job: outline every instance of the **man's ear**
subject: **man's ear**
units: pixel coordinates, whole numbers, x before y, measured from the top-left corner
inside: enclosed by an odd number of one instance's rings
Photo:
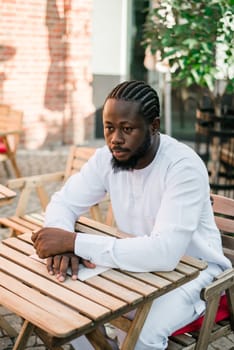
[[[155,117],[151,125],[152,134],[154,134],[160,130],[160,119],[159,117]]]

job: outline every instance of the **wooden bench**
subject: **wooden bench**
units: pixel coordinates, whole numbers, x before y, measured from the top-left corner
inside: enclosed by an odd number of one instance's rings
[[[13,236],[39,229],[43,224],[43,213],[49,201],[49,196],[45,186],[55,182],[62,183],[67,180],[69,176],[80,170],[83,165],[94,153],[96,149],[89,147],[80,147],[72,146],[69,153],[66,166],[64,171],[33,176],[14,179],[8,181],[8,186],[12,191],[20,190],[20,194],[16,210],[15,215],[10,217],[0,217],[0,224],[4,227],[10,228],[11,232]],[[91,206],[89,215],[92,219],[112,225],[113,221],[112,213],[108,198],[106,198],[102,203]],[[33,192],[36,192],[41,206],[42,211],[38,211],[37,213],[29,213],[28,204],[30,196]],[[103,215],[103,211],[107,213],[105,217]],[[101,206],[104,208],[106,209],[101,211]]]

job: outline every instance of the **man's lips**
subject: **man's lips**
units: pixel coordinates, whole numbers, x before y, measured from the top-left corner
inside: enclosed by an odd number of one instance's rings
[[[125,156],[126,153],[129,152],[128,150],[120,148],[113,148],[111,151],[114,156],[117,157]]]

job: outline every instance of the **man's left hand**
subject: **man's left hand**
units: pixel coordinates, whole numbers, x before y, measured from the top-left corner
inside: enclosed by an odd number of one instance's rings
[[[34,244],[34,249],[35,247],[36,252],[40,258],[47,258],[53,256],[60,255],[66,253],[74,253],[74,248],[76,236],[76,233],[65,230],[64,229],[56,228],[45,227],[36,232],[33,232],[31,238]]]

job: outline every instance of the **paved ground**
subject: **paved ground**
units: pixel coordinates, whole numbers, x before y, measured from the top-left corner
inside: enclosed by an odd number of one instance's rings
[[[55,150],[27,151],[23,150],[19,150],[17,157],[20,168],[23,176],[45,173],[62,170],[64,169],[69,149],[68,147],[59,147]],[[213,343],[209,346],[208,350],[234,350],[234,334],[229,335],[231,336],[224,337]],[[6,318],[16,330],[20,329],[21,320],[2,307],[0,307],[0,314],[4,314]],[[0,350],[11,350],[13,347],[13,340],[8,337],[0,328]],[[28,343],[26,349],[29,350],[46,350],[46,349],[41,342],[35,335],[32,335]],[[16,206],[17,199],[11,205],[0,208],[0,215],[4,216],[13,215]],[[29,207],[31,212],[32,211],[39,209],[39,204],[34,196],[30,200]],[[0,163],[0,183],[5,184],[7,180],[3,166]],[[0,240],[3,238],[8,236],[8,230],[4,229],[0,229]],[[78,347],[79,350],[87,350],[92,348],[86,345]],[[51,186],[48,189],[49,193],[53,193],[56,188],[57,187]],[[73,348],[69,345],[65,345],[63,349],[69,350]],[[100,141],[97,145],[104,143]]]

